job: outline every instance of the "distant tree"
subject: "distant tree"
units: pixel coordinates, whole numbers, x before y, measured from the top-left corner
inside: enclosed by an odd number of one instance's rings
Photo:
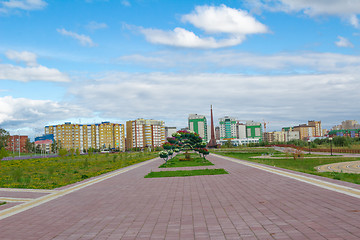
[[[7,145],[8,140],[10,136],[8,132],[5,130],[0,128],[0,148],[4,148],[3,147],[5,148]]]
[[[57,153],[58,150],[60,145],[59,142],[59,141],[54,140],[51,145],[51,148],[53,153]]]
[[[33,143],[29,141],[31,140],[27,139],[25,144],[25,148],[27,152],[33,152],[34,148],[34,143]]]
[[[344,137],[339,136],[335,137],[333,139],[333,144],[336,146],[341,147],[345,147],[350,145],[351,141],[352,140],[348,137]]]
[[[88,155],[90,156],[94,153],[95,149],[90,147],[88,150]]]
[[[41,149],[39,143],[37,146],[36,144],[35,153],[41,153]]]

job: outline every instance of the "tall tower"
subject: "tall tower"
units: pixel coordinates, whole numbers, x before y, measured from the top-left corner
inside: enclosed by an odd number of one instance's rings
[[[212,104],[211,106],[211,138],[207,146],[210,148],[215,148],[217,147],[216,138],[215,140],[215,135],[214,124],[213,117]]]

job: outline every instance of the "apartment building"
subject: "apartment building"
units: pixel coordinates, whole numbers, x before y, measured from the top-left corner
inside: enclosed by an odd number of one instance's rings
[[[296,126],[293,127],[293,131],[298,131],[299,133],[299,138],[302,140],[306,140],[311,137],[319,137],[323,136],[323,134],[321,126],[321,121],[308,121],[308,124],[303,124]]]
[[[26,143],[28,140],[28,136],[20,135],[10,135],[7,141],[7,145],[5,149],[8,151],[15,153],[16,152],[21,152],[26,153],[27,151],[26,147]]]
[[[343,120],[341,125],[337,125],[331,128],[333,129],[330,130],[339,130],[356,129],[360,129],[360,123],[359,125],[358,121],[354,120],[345,120],[344,122]]]
[[[313,121],[308,121],[308,126],[314,128],[314,134],[315,136],[313,137],[322,137],[323,135],[323,133],[321,125],[321,121],[317,121],[311,120]]]
[[[293,140],[299,139],[299,132],[297,131],[289,131],[282,130],[284,131],[280,131],[266,132],[264,134],[264,141],[267,142],[271,143],[274,142],[287,142]],[[292,128],[287,128],[290,129]]]
[[[237,122],[235,118],[227,116],[224,117],[219,119],[220,138],[221,139],[236,139],[237,137]]]
[[[188,118],[188,122],[189,130],[192,131],[193,131],[199,135],[203,140],[207,142],[208,138],[207,125],[207,121],[205,116],[203,115],[194,114],[190,114]]]
[[[136,119],[138,120],[126,121],[126,149],[138,148],[157,147],[162,146],[165,141],[165,129],[164,122],[159,120],[145,119]]]
[[[99,124],[90,124],[86,125],[78,124],[73,124],[70,122],[66,122],[62,124],[50,126],[45,126],[45,135],[50,134],[54,134],[54,139],[59,148],[70,149],[79,149],[80,152],[86,151],[90,148],[99,149],[115,149],[121,151],[125,151],[125,138],[124,125],[120,124],[107,122],[103,122]]]

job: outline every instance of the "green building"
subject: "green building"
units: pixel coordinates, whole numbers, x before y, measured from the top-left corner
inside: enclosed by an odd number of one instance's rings
[[[190,114],[188,120],[189,131],[193,131],[199,135],[203,140],[207,142],[208,138],[207,127],[207,121],[205,116],[203,115],[194,114]]]
[[[246,123],[246,132],[247,138],[258,139],[261,141],[263,137],[262,127],[262,123],[250,121]]]
[[[237,137],[237,131],[236,126],[237,128],[237,122],[235,118],[227,116],[224,117],[219,119],[220,137],[220,139],[236,139]]]

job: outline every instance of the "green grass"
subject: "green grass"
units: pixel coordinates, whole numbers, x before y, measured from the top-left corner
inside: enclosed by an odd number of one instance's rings
[[[3,205],[7,204],[5,203],[7,202],[0,202],[0,206]]]
[[[147,175],[146,174],[145,178],[152,178],[171,177],[183,177],[192,176],[207,175],[211,175],[228,174],[228,172],[223,169],[200,169],[196,170],[185,170],[171,171],[151,172]]]
[[[102,154],[87,156],[89,155],[60,158],[54,158],[32,159],[20,160],[0,161],[0,187],[7,188],[20,188],[43,189],[53,189],[83,180],[92,177],[131,165],[151,159],[158,156],[158,152],[144,153],[129,153],[107,154]]]
[[[205,166],[214,165],[214,164],[207,160],[199,156],[199,154],[193,153],[191,155],[191,160],[187,161],[180,161],[180,159],[185,157],[184,154],[179,154],[174,157],[171,159],[165,164],[165,163],[160,166],[159,167],[159,168],[163,168],[182,167],[186,167],[201,166]]]
[[[228,152],[216,152],[216,154],[254,162],[287,169],[306,173],[321,176],[353,183],[360,184],[360,174],[343,173],[325,172],[317,172],[316,167],[322,165],[340,162],[355,161],[359,161],[360,158],[343,158],[334,156],[330,157],[308,158],[299,159],[295,160],[293,158],[285,159],[271,159],[249,158],[254,157],[261,155],[261,153],[250,153]]]

